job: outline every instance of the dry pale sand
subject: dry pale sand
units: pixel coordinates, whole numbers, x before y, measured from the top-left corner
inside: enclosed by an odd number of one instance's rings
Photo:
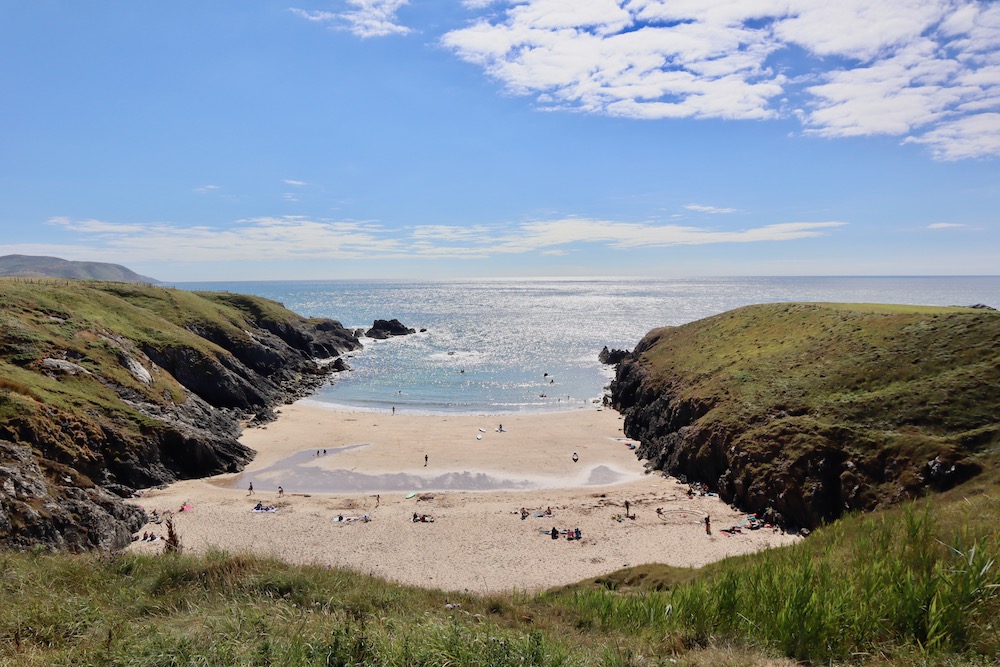
[[[622,434],[620,416],[612,410],[587,409],[551,414],[487,416],[436,416],[336,411],[303,402],[284,407],[276,423],[245,431],[241,441],[259,453],[243,473],[177,483],[163,489],[146,490],[136,502],[148,510],[171,511],[185,552],[202,553],[210,549],[271,555],[295,563],[341,566],[402,583],[447,590],[481,592],[536,590],[572,583],[632,565],[662,563],[678,566],[698,566],[730,556],[790,543],[796,538],[768,528],[729,535],[719,530],[740,524],[747,517],[711,496],[686,497],[687,487],[657,473],[648,474]],[[580,527],[582,540],[551,539],[548,531]],[[250,510],[259,499],[278,508],[275,513],[255,513]],[[163,542],[133,542],[134,550],[160,551]],[[457,484],[481,490],[430,490],[427,485]],[[520,518],[522,506],[533,514],[551,508],[552,516]],[[413,513],[433,515],[433,523],[413,523]],[[533,488],[495,489],[501,483],[530,484]],[[338,516],[353,519],[368,514],[371,521],[334,522]],[[163,525],[148,525],[143,530],[164,536]],[[711,516],[712,535],[706,534],[703,518]],[[345,490],[344,484],[368,484],[356,490]],[[626,499],[635,518],[624,518]],[[256,494],[247,495],[251,480]]]

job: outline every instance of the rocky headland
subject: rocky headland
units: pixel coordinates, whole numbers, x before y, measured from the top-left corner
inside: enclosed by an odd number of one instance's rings
[[[0,287],[0,545],[16,548],[49,547],[72,550],[121,547],[145,520],[142,511],[122,500],[141,488],[241,469],[255,454],[236,440],[245,424],[273,420],[275,407],[310,393],[344,367],[342,355],[361,346],[356,335],[334,320],[301,317],[268,299],[228,293],[193,292],[117,282],[2,279]]]
[[[1000,314],[988,309],[842,304],[765,304],[742,308],[682,326],[652,330],[630,354],[620,358],[607,402],[623,414],[625,434],[642,442],[637,452],[650,466],[707,486],[727,501],[788,528],[813,528],[849,512],[870,510],[960,484],[983,470],[985,452],[1000,443],[1000,412],[995,391],[1000,384]]]

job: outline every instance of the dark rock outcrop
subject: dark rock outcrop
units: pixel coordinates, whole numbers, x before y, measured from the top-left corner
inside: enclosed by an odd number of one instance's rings
[[[140,508],[124,502],[118,497],[80,477],[74,470],[50,464],[43,470],[29,447],[0,440],[0,543],[12,548],[24,549],[42,546],[54,549],[77,551],[92,549],[119,550],[131,542],[133,533],[146,522],[145,514]]]
[[[598,359],[601,364],[608,365],[617,365],[626,359],[631,357],[632,353],[628,350],[614,349],[610,349],[605,345],[598,356]]]
[[[417,333],[415,329],[406,327],[397,319],[388,320],[376,319],[372,327],[367,330],[366,335],[370,338],[382,340],[395,336],[400,336]]]

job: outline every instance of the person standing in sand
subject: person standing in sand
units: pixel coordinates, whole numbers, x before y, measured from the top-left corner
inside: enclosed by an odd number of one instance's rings
[[[427,467],[428,463],[428,456],[429,455],[425,454],[424,461],[424,467]]]
[[[252,482],[250,482],[248,488],[248,496],[253,495],[254,495],[254,491]]]

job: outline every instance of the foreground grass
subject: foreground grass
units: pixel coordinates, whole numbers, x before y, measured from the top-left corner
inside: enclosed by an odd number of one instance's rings
[[[956,515],[922,506],[838,522],[793,548],[725,561],[699,571],[673,571],[657,581],[658,590],[614,585],[614,578],[536,595],[458,596],[394,585],[348,571],[294,567],[266,559],[215,553],[203,557],[118,555],[88,556],[0,554],[0,665],[302,665],[791,665],[795,659],[820,664],[941,665],[988,665],[1000,660],[998,534],[986,521],[948,524]],[[963,503],[977,512],[997,504],[988,496]]]

